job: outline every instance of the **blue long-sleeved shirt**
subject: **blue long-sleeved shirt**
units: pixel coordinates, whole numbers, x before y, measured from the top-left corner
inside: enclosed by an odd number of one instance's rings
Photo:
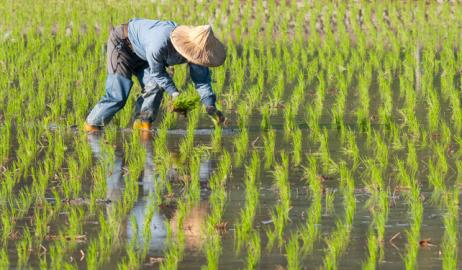
[[[170,37],[171,32],[175,29],[176,23],[172,21],[163,21],[134,18],[129,21],[128,26],[128,38],[132,45],[134,52],[142,59],[148,62],[150,71],[148,82],[145,86],[148,89],[158,85],[167,91],[171,96],[177,89],[172,79],[166,71],[166,67],[178,64],[187,63],[187,60],[176,51],[171,42]],[[202,103],[207,106],[211,105],[215,105],[215,95],[212,90],[210,72],[209,68],[191,63],[188,63],[191,77],[200,96]]]

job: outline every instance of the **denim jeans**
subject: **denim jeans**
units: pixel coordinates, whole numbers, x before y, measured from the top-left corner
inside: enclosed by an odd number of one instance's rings
[[[135,105],[134,117],[144,121],[153,122],[158,112],[162,99],[164,90],[157,85],[150,85],[146,87],[146,83],[153,84],[152,80],[148,80],[149,68],[148,63],[137,56],[131,49],[127,39],[124,39],[122,26],[117,26],[111,31],[107,45],[107,70],[108,74],[106,80],[105,93],[86,118],[87,123],[94,126],[103,126],[109,122],[117,112],[123,108],[129,96],[133,84],[132,75],[136,76],[142,88],[142,93],[138,98]]]

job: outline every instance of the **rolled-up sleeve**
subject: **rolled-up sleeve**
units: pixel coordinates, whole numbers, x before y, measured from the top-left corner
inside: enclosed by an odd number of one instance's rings
[[[211,83],[211,76],[209,68],[190,63],[189,65],[190,73],[191,78],[195,85],[196,91],[200,94],[201,102],[206,106],[215,106],[216,96],[212,90]]]
[[[153,44],[155,45],[149,47],[146,54],[147,61],[149,65],[150,71],[150,78],[147,83],[145,87],[148,90],[154,88],[157,84],[171,95],[173,93],[177,91],[177,89],[172,79],[166,71],[166,67],[165,63],[162,59],[162,46],[158,44]]]

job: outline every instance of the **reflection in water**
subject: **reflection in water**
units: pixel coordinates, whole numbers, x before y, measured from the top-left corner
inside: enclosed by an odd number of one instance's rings
[[[145,244],[144,240],[143,229],[145,222],[149,215],[149,208],[160,203],[156,201],[155,190],[157,182],[161,180],[155,173],[155,166],[153,160],[153,149],[152,140],[148,140],[141,142],[145,148],[146,156],[144,167],[139,183],[140,188],[137,200],[129,215],[135,217],[136,225],[129,221],[127,223],[127,234],[128,242],[136,239],[141,246]],[[149,225],[151,233],[149,241],[149,253],[161,253],[165,248],[165,244],[167,236],[167,220],[175,235],[178,227],[178,212],[173,209],[176,213],[169,214],[172,210],[165,210],[155,207]],[[187,249],[199,251],[203,243],[203,238],[201,234],[203,224],[208,214],[209,209],[207,201],[202,201],[193,207],[183,219],[184,240]],[[113,201],[121,199],[123,187],[123,172],[122,168],[123,164],[123,153],[116,151],[114,165],[106,179],[107,183],[107,198]],[[90,145],[94,156],[98,159],[105,159],[101,144],[101,134],[88,134],[88,141]],[[212,171],[211,162],[206,155],[202,157],[200,165],[200,176],[201,186],[206,186]],[[138,225],[138,229],[132,227]],[[172,175],[173,179],[178,177]]]
[[[122,172],[123,158],[120,153],[116,152],[113,167],[109,170],[110,174],[106,178],[106,199],[113,201],[119,200],[122,196]],[[88,134],[87,138],[94,156],[96,158],[99,160],[104,160],[109,157],[107,157],[102,149],[101,143],[102,139],[102,134],[98,133]]]
[[[193,251],[200,251],[204,242],[205,238],[203,235],[203,229],[204,223],[208,215],[209,209],[207,201],[202,201],[196,205],[188,211],[187,215],[182,220],[183,224],[183,228],[186,248]],[[178,224],[178,212],[176,212],[170,222],[171,227],[174,234],[178,233],[177,232]]]
[[[156,196],[153,195],[155,191],[156,182],[161,180],[154,173],[153,150],[151,139],[147,142],[142,142],[146,149],[146,158],[142,175],[139,183],[140,191],[139,189],[138,199],[130,213],[129,216],[134,216],[137,224],[127,223],[127,236],[129,241],[133,240],[135,237],[142,246],[146,243],[141,229],[144,225],[147,217],[147,211],[150,205],[157,204],[156,200]],[[165,242],[167,235],[167,229],[165,223],[165,216],[160,213],[156,207],[149,225],[151,233],[151,238],[149,241],[149,252],[156,252],[163,251],[165,247]],[[135,230],[134,225],[137,225],[139,229]]]

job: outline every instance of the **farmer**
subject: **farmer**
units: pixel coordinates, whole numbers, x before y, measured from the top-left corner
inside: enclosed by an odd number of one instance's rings
[[[142,92],[136,102],[133,128],[148,131],[155,119],[165,90],[174,101],[180,94],[173,81],[166,69],[174,65],[188,63],[190,75],[202,102],[206,107],[207,112],[218,125],[225,121],[223,114],[215,107],[216,97],[212,90],[210,72],[208,67],[214,67],[222,65],[226,57],[224,45],[215,37],[210,25],[196,26],[177,25],[171,21],[165,21],[142,19],[130,19],[129,24],[123,24],[112,29],[107,44],[107,65],[108,75],[106,81],[106,92],[87,117],[83,128],[89,132],[97,131],[107,124],[118,111],[124,107],[133,84],[132,75],[136,76],[142,88]]]

